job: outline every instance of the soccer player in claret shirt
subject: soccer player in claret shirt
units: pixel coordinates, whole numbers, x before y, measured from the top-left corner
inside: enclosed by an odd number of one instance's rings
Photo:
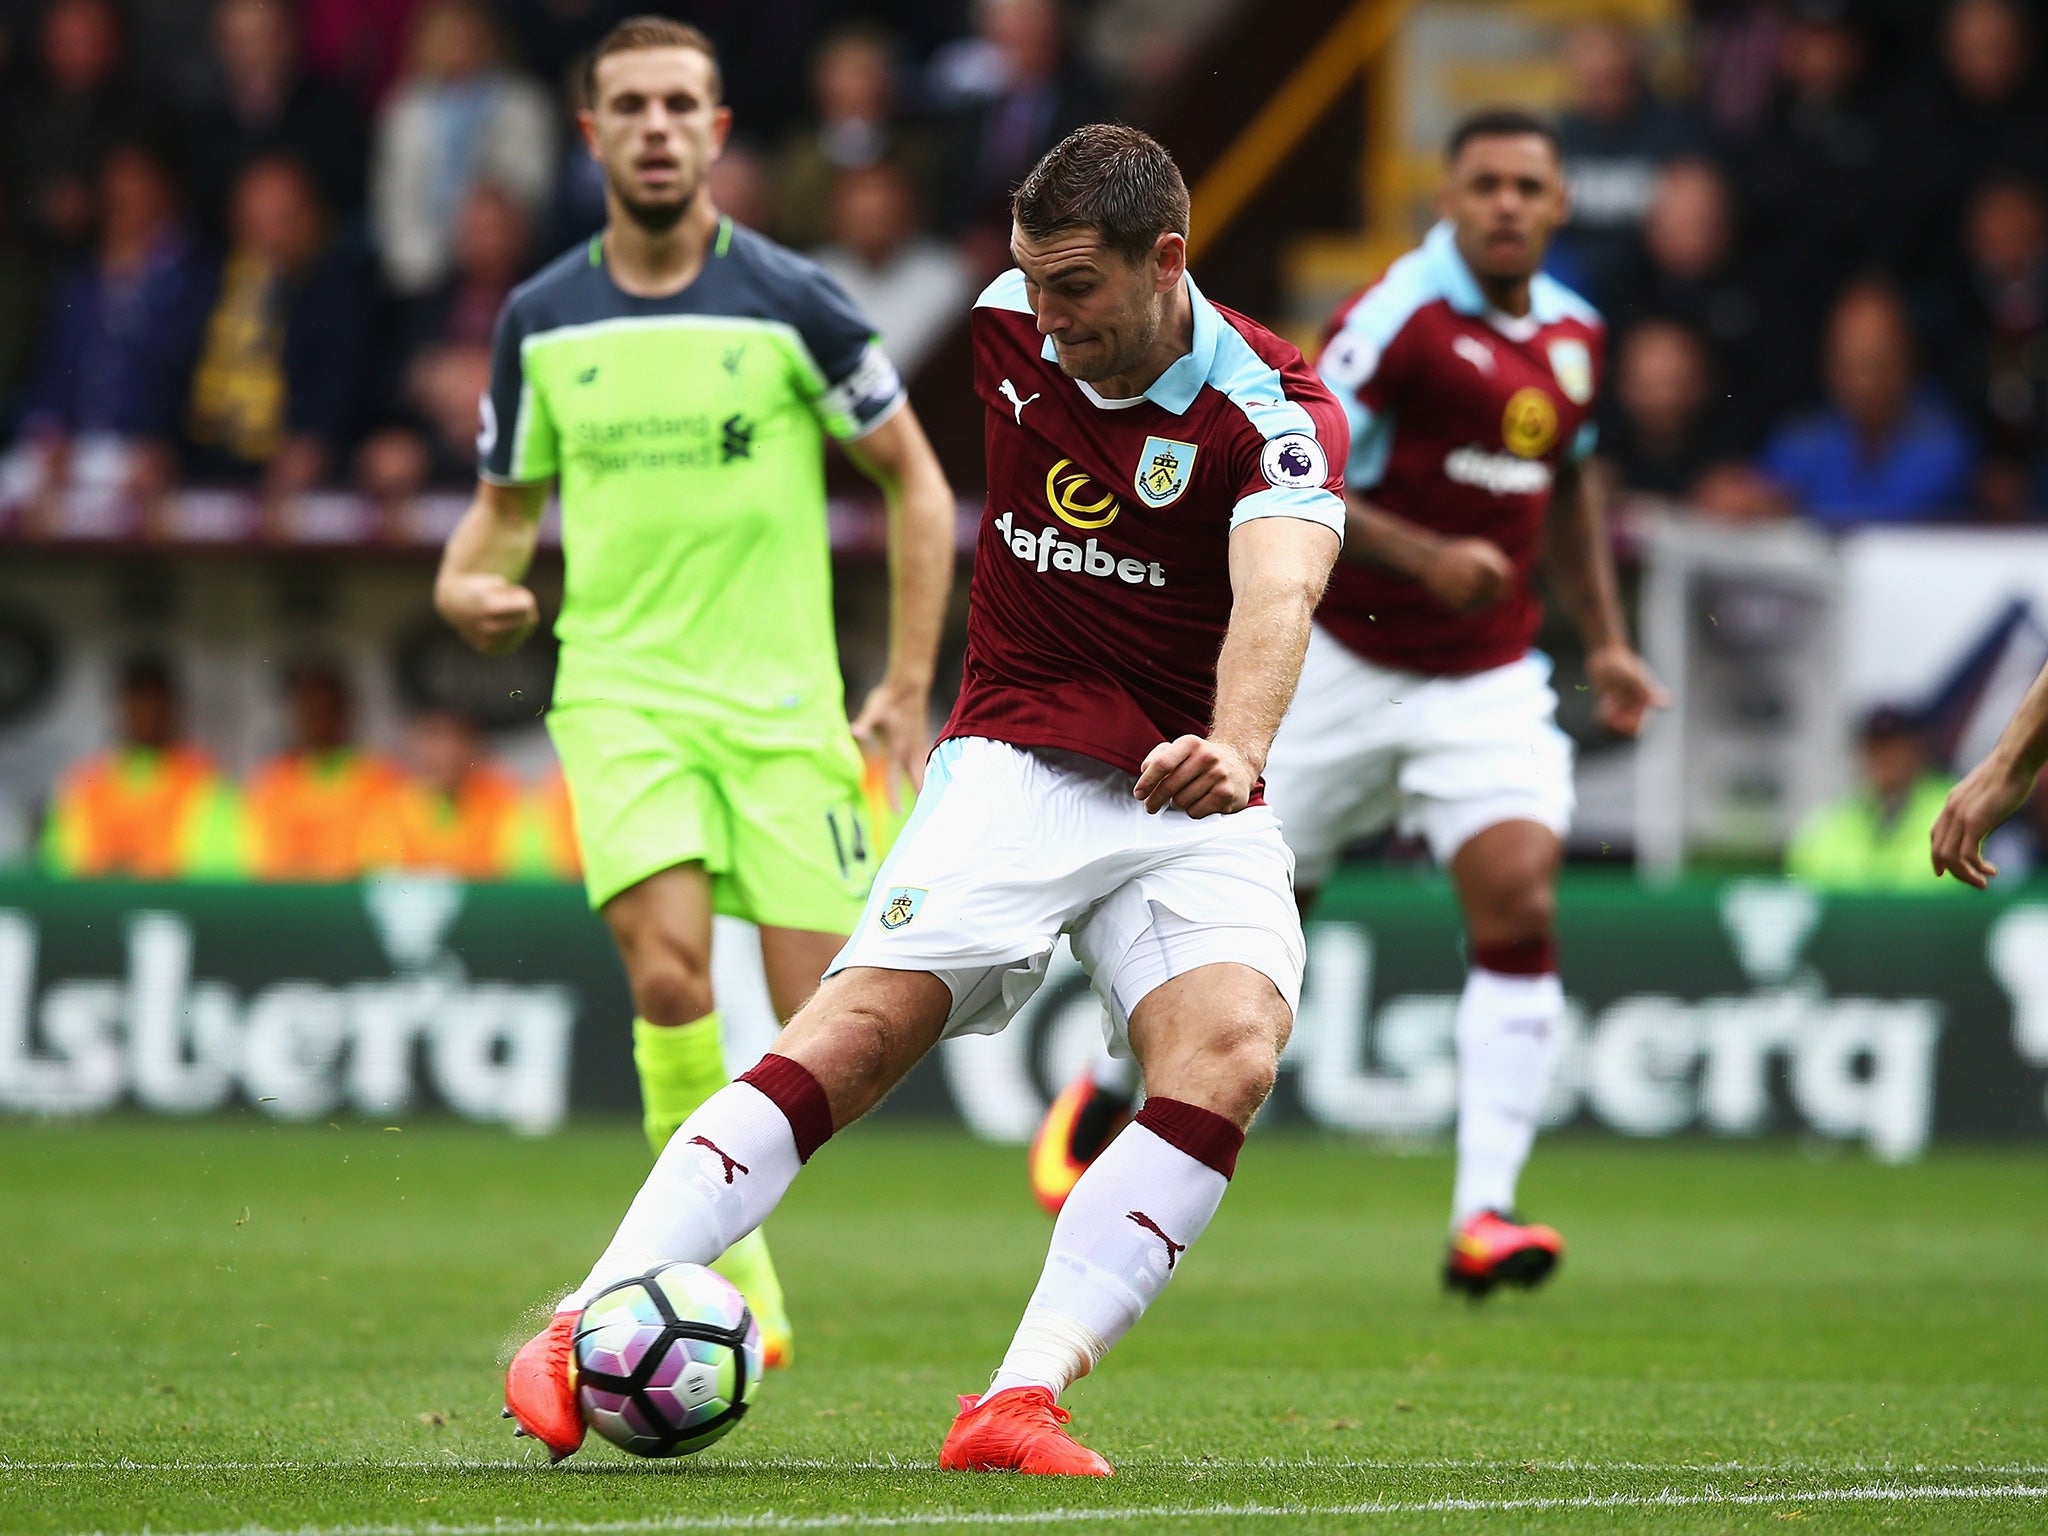
[[[629,974],[646,1131],[657,1154],[683,1119],[727,1082],[709,975],[714,910],[758,923],[769,994],[785,1018],[812,992],[861,912],[872,877],[859,750],[849,729],[834,635],[822,444],[828,432],[884,491],[890,513],[893,592],[888,672],[852,725],[916,783],[929,745],[928,696],[952,563],[954,499],[871,327],[820,268],[721,217],[703,184],[730,126],[714,54],[701,32],[668,20],[622,22],[593,51],[582,130],[607,182],[607,227],[514,292],[499,319],[490,389],[483,402],[477,498],[450,538],[435,590],[439,609],[473,644],[495,653],[520,644],[539,617],[525,577],[550,485],[560,486],[566,591],[557,623],[560,663],[547,722],[568,780],[588,897],[610,927]],[[749,1298],[770,1363],[788,1363],[793,1336],[764,1239],[738,1235],[719,1266]]]
[[[1261,768],[1297,677],[1313,610],[1341,544],[1344,412],[1291,345],[1203,297],[1185,271],[1188,192],[1168,153],[1135,128],[1094,124],[1048,152],[1015,194],[1012,242],[1017,265],[984,291],[972,316],[976,391],[984,407],[989,494],[976,549],[963,686],[917,802],[849,944],[761,1064],[707,1102],[672,1139],[608,1248],[541,1337],[568,1337],[585,1297],[658,1261],[703,1261],[761,1222],[826,1138],[864,1114],[945,1034],[999,1031],[1037,987],[1064,932],[1141,1066],[1151,1097],[1066,1200],[1037,1289],[987,1391],[965,1398],[940,1456],[947,1469],[1107,1476],[1109,1463],[1068,1436],[1058,1395],[1100,1361],[1178,1271],[1219,1205],[1290,1028],[1305,955],[1278,818],[1260,800]],[[576,1424],[567,1372],[516,1383],[511,1405],[524,1421]]]
[[[1350,417],[1348,544],[1318,613],[1295,701],[1268,763],[1268,793],[1296,858],[1297,895],[1306,914],[1346,841],[1392,824],[1420,833],[1452,878],[1465,915],[1469,970],[1455,1025],[1458,1066],[1457,1165],[1445,1283],[1480,1297],[1502,1282],[1533,1286],[1553,1270],[1564,1248],[1555,1230],[1518,1221],[1514,1199],[1562,1041],[1563,1005],[1553,930],[1556,878],[1573,803],[1571,742],[1556,726],[1548,660],[1530,649],[1539,616],[1534,570],[1546,556],[1554,589],[1582,631],[1600,723],[1630,737],[1665,697],[1625,635],[1595,481],[1587,472],[1605,333],[1593,308],[1538,269],[1569,208],[1554,133],[1536,117],[1497,110],[1467,118],[1451,135],[1440,220],[1421,245],[1336,316],[1317,368]],[[1033,1150],[1033,1186],[1049,1206],[1133,1097],[1120,1065],[1106,1059],[1055,1104]]]

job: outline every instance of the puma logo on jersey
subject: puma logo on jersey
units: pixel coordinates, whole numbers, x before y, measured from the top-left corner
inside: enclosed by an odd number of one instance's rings
[[[1490,375],[1497,370],[1497,361],[1491,348],[1482,341],[1466,335],[1459,335],[1452,341],[1452,351],[1470,363],[1482,374]]]
[[[1127,1219],[1156,1235],[1166,1246],[1169,1273],[1173,1270],[1177,1262],[1178,1255],[1186,1250],[1186,1245],[1173,1241],[1154,1220],[1140,1211],[1127,1212]]]
[[[1011,380],[1005,378],[1000,383],[999,392],[1005,399],[1013,404],[1015,423],[1021,425],[1021,414],[1024,407],[1042,397],[1039,392],[1024,398],[1020,398]]]
[[[739,1173],[750,1173],[749,1169],[732,1158],[707,1138],[700,1135],[691,1137],[689,1144],[702,1146],[719,1158],[723,1164],[724,1180],[727,1185],[733,1184],[735,1171]]]

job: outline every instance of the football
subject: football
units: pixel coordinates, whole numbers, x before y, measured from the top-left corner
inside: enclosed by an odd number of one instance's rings
[[[614,1284],[594,1297],[582,1312],[574,1339],[578,1403],[588,1424],[610,1442],[640,1457],[692,1455],[723,1437],[744,1417],[763,1370],[760,1330],[736,1286],[703,1266],[674,1262]]]

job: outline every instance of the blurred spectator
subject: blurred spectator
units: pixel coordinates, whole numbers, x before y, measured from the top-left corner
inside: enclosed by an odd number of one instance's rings
[[[491,761],[475,722],[453,710],[430,710],[415,718],[408,731],[408,772],[374,809],[372,823],[365,829],[370,858],[377,866],[437,870],[474,880],[502,878],[513,870],[522,795],[517,781]]]
[[[1143,121],[1162,93],[1178,82],[1237,7],[1233,0],[1098,0],[1078,17],[1090,63],[1120,99],[1129,102],[1133,120]]]
[[[267,497],[293,496],[327,476],[357,407],[369,311],[367,279],[353,246],[335,238],[307,168],[292,159],[271,155],[248,164],[235,185],[230,216],[230,245],[192,382],[185,432],[195,451],[192,468],[202,479],[260,480]]]
[[[10,185],[26,229],[63,251],[75,251],[88,241],[95,217],[93,186],[102,158],[117,143],[165,144],[170,127],[161,105],[126,73],[121,17],[112,0],[53,0],[43,15],[39,36],[40,81],[11,91],[0,124],[8,160]]]
[[[1691,0],[1691,61],[1697,105],[1717,140],[1735,145],[1745,141],[1757,130],[1774,98],[1784,16],[1781,0]]]
[[[354,744],[351,692],[341,670],[328,662],[303,660],[288,671],[286,684],[292,746],[257,769],[247,789],[248,834],[254,871],[260,879],[327,881],[353,879],[381,861],[370,841],[370,830],[388,822],[388,802],[397,791],[400,778],[394,765]]]
[[[345,87],[368,107],[384,101],[400,73],[416,13],[423,8],[424,0],[297,0],[309,64],[316,74]]]
[[[1070,56],[1058,0],[976,0],[976,36],[941,50],[932,62],[933,83],[941,102],[952,106],[953,120],[942,173],[941,218],[944,232],[967,237],[969,259],[977,273],[1007,266],[1010,194],[1045,150],[1076,127],[1101,116],[1098,94],[1089,76]]]
[[[524,209],[494,186],[477,186],[464,204],[455,239],[455,268],[444,281],[403,308],[380,362],[374,401],[378,427],[363,445],[355,470],[364,491],[385,503],[404,499],[430,484],[457,489],[473,484],[477,462],[477,401],[489,374],[489,346],[499,310],[530,266],[530,235]]]
[[[167,661],[156,655],[138,655],[122,664],[117,685],[117,744],[68,771],[53,797],[44,843],[45,862],[52,873],[70,877],[122,876],[157,880],[233,876],[244,870],[238,796],[207,753],[183,738],[178,685]]]
[[[443,277],[451,265],[457,216],[467,192],[478,183],[493,183],[536,214],[546,205],[553,181],[556,140],[552,101],[548,91],[503,66],[501,43],[489,13],[477,0],[432,0],[416,19],[405,73],[379,117],[370,172],[371,217],[387,280],[403,296],[417,295]]]
[[[403,405],[409,419],[374,433],[364,444],[358,458],[358,477],[363,493],[385,504],[402,501],[429,486],[458,491],[474,486],[476,475],[476,439],[479,426],[478,404],[490,381],[490,350],[486,343],[453,343],[425,350],[405,372]]]
[[[554,83],[567,72],[579,72],[581,59],[619,20],[652,8],[642,0],[498,0],[495,9],[509,33],[526,68]]]
[[[1948,253],[1950,235],[1961,224],[1968,188],[1986,175],[2021,175],[2038,182],[2048,179],[2048,104],[2033,70],[2033,48],[2028,19],[2014,0],[1953,0],[1941,20],[1938,74],[1918,89],[1906,93],[1895,115],[1888,157],[1906,213],[1904,257],[1914,272],[1931,272]]]
[[[398,339],[384,363],[378,413],[383,425],[365,444],[359,462],[359,476],[366,491],[384,501],[404,499],[428,484],[460,488],[474,481],[476,408],[496,314],[530,266],[530,227],[523,207],[493,186],[476,187],[466,200],[458,228],[454,271],[438,287],[406,305]]]
[[[1977,483],[1980,503],[2006,517],[2048,500],[2048,355],[2048,202],[2034,184],[2016,178],[1987,182],[1972,199],[1964,231],[1966,269],[1951,295],[1955,313],[1947,329],[1952,355],[1950,374],[1956,394],[1971,409],[1984,439],[1985,459]]]
[[[1913,342],[1898,295],[1883,283],[1865,282],[1846,291],[1830,315],[1825,348],[1825,369],[1829,403],[1823,410],[1778,429],[1764,449],[1758,467],[1793,507],[1830,526],[1869,521],[1907,521],[1949,513],[1967,504],[1971,492],[1972,448],[1959,417],[1918,376]]]
[[[1734,169],[1746,201],[1741,224],[1750,233],[1751,257],[1795,303],[1783,316],[1791,355],[1803,364],[1794,397],[1806,397],[1818,335],[1813,318],[1830,303],[1847,275],[1882,265],[1893,229],[1884,214],[1897,212],[1896,179],[1882,158],[1867,78],[1867,40],[1850,22],[1846,0],[1795,0],[1779,45],[1778,63],[1782,94]]]
[[[1619,23],[1599,21],[1574,30],[1564,49],[1570,100],[1558,123],[1564,165],[1571,193],[1573,212],[1559,239],[1592,301],[1603,309],[1615,301],[1636,259],[1640,231],[1650,211],[1663,167],[1697,147],[1699,137],[1689,118],[1650,93],[1639,35]]]
[[[1707,349],[1696,331],[1677,321],[1656,319],[1640,322],[1624,333],[1616,350],[1612,419],[1601,432],[1601,454],[1613,467],[1625,492],[1685,503],[1708,470],[1735,458],[1741,449],[1714,406],[1714,387]]]
[[[706,189],[714,206],[741,224],[779,239],[783,238],[776,220],[770,170],[766,158],[750,138],[734,134],[707,172]]]
[[[327,207],[346,220],[361,207],[366,140],[360,110],[343,89],[304,73],[296,12],[287,0],[221,0],[212,20],[218,80],[215,92],[196,110],[190,132],[190,168],[194,205],[207,229],[217,234],[225,228],[230,191],[242,168],[260,155],[283,154],[297,160],[311,172]]]
[[[924,140],[897,120],[894,54],[890,37],[874,27],[858,25],[828,35],[812,57],[811,82],[815,119],[789,131],[776,155],[773,172],[778,238],[805,250],[831,239],[833,188],[839,173],[889,163],[904,174],[918,194],[928,188],[931,171],[930,151]]]
[[[582,878],[581,852],[576,839],[572,807],[566,777],[557,763],[522,799],[513,847],[512,872],[522,878],[576,881]]]
[[[1705,339],[1720,396],[1715,407],[1748,449],[1760,439],[1771,417],[1785,404],[1785,379],[1796,372],[1782,356],[1782,327],[1771,323],[1769,290],[1738,245],[1732,198],[1725,176],[1709,161],[1690,158],[1672,162],[1659,180],[1644,231],[1638,266],[1607,314],[1612,326],[1652,317],[1682,321]]]
[[[1861,730],[1861,785],[1842,799],[1812,813],[1796,832],[1786,854],[1786,874],[1820,888],[1843,891],[1909,891],[1931,893],[1942,888],[1963,889],[1958,883],[1935,881],[1928,858],[1929,835],[1953,781],[1929,770],[1919,728],[1904,711],[1882,707],[1866,717]]]
[[[0,445],[11,440],[45,304],[45,266],[34,246],[21,229],[8,196],[4,167],[0,167]]]
[[[108,154],[100,179],[101,224],[97,251],[58,284],[52,294],[37,365],[27,394],[21,430],[24,477],[13,477],[15,493],[27,499],[74,485],[110,490],[151,503],[167,488],[174,468],[173,437],[206,314],[209,285],[207,267],[182,220],[169,174],[153,152],[138,146],[120,146]]]
[[[882,162],[840,173],[830,195],[832,242],[814,253],[820,265],[845,289],[857,307],[877,327],[891,358],[905,376],[914,376],[921,362],[958,322],[973,298],[974,285],[965,260],[957,250],[921,234],[915,194],[905,173],[892,163]]]

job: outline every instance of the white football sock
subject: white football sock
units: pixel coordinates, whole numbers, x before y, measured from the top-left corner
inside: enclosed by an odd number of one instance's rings
[[[1130,1102],[1137,1098],[1140,1082],[1139,1068],[1134,1056],[1115,1057],[1105,1049],[1098,1052],[1088,1071],[1088,1076],[1095,1086],[1106,1094]]]
[[[1453,1229],[1483,1210],[1513,1211],[1518,1178],[1532,1147],[1540,1110],[1550,1085],[1563,1041],[1564,998],[1557,974],[1513,975],[1471,968],[1456,1016],[1458,1093],[1457,1166],[1452,1215]]]
[[[735,1082],[719,1090],[686,1119],[662,1152],[611,1241],[582,1286],[561,1301],[556,1310],[577,1310],[609,1283],[671,1261],[708,1265],[767,1218],[802,1166],[789,1120],[776,1104],[747,1082]]]
[[[1074,1381],[1087,1374],[1143,1314],[1216,1212],[1228,1184],[1224,1175],[1170,1144],[1142,1124],[1124,1129],[1083,1175],[1062,1207],[1043,1272],[988,1395],[1018,1386],[1043,1385],[1057,1396]]]

